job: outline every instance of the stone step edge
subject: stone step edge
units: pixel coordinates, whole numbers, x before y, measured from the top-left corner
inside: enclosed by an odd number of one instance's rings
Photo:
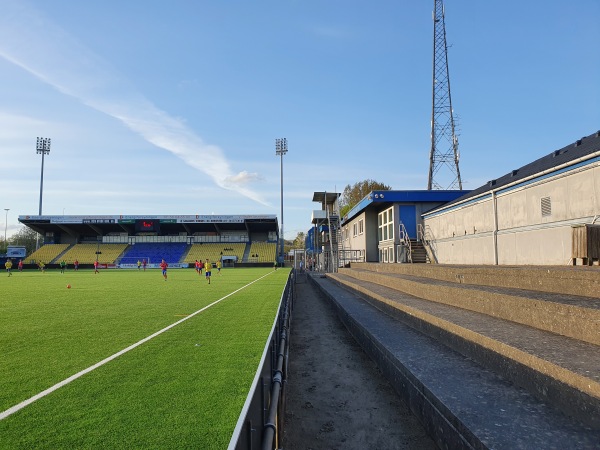
[[[524,385],[517,380],[516,374],[509,371],[503,371],[501,375],[526,389],[539,399],[546,402],[557,400],[559,408],[564,409],[585,423],[596,428],[600,428],[600,383],[521,350],[415,308],[396,302],[379,295],[356,283],[342,279],[336,274],[328,274],[327,277],[339,285],[348,288],[364,296],[384,304],[402,313],[407,320],[402,321],[408,324],[415,320],[423,322],[429,325],[476,347],[485,352],[490,352],[514,362],[510,367],[521,366],[533,373],[537,374],[549,384],[557,383],[565,389],[573,394],[572,400],[579,398],[582,400],[572,402],[559,396],[549,397],[540,394],[539,390],[530,385]],[[458,348],[451,346],[456,351],[485,365],[483,361],[471,352],[465,344]],[[422,327],[413,327],[420,331]]]
[[[366,262],[362,263],[352,263],[350,267],[380,273],[396,273],[424,277],[453,283],[522,289],[561,294],[595,297],[600,289],[600,272],[596,269],[580,268],[557,266],[497,266],[434,264],[396,264]],[[565,279],[569,279],[571,283],[565,283]]]
[[[460,405],[448,403],[440,397],[436,384],[427,385],[416,372],[411,360],[399,359],[394,350],[388,347],[386,339],[363,323],[360,315],[345,306],[348,302],[345,296],[351,296],[364,302],[364,297],[339,285],[333,280],[318,280],[324,276],[308,278],[330,302],[335,309],[341,322],[345,325],[348,331],[377,365],[388,380],[422,423],[440,448],[482,449],[493,448],[514,448],[522,432],[527,436],[535,435],[535,428],[520,428],[515,421],[509,431],[516,437],[509,445],[500,444],[503,440],[497,441],[495,437],[489,435],[488,431],[497,429],[497,423],[488,421],[484,424],[474,424],[469,415],[463,416],[466,411]],[[595,436],[600,436],[596,430],[585,427],[583,432],[589,434],[580,440],[574,444],[584,443],[578,448],[596,448],[587,442],[598,442]],[[400,321],[390,316],[390,320],[397,321],[399,330],[410,328],[417,334],[427,335]],[[476,362],[449,348],[448,351],[467,361]],[[542,433],[536,443],[554,443],[554,440],[544,440],[541,436],[550,436]],[[530,445],[526,447],[521,445],[521,448],[544,448],[544,445]],[[499,382],[506,389],[520,389],[509,386],[507,382]],[[570,445],[559,444],[558,448],[573,448],[573,440]],[[492,372],[482,367],[483,377]],[[546,410],[555,416],[557,412],[552,412],[552,407]],[[480,417],[485,420],[485,412],[481,411]],[[377,310],[372,303],[367,301],[368,305]],[[567,425],[565,429],[576,430]],[[473,382],[470,387],[477,389]],[[343,290],[346,294],[335,292]],[[523,411],[529,411],[526,405]],[[573,419],[565,418],[569,423]],[[438,341],[438,346],[444,346]],[[427,340],[433,339],[427,336]],[[504,420],[503,424],[508,425]]]
[[[467,289],[462,284],[441,286],[433,284],[428,284],[426,277],[420,281],[410,280],[383,273],[357,269],[340,269],[339,273],[356,279],[374,283],[420,298],[485,314],[494,317],[499,318],[579,340],[596,345],[600,345],[600,334],[598,330],[600,326],[600,310],[536,299],[525,300],[523,297],[480,290],[475,285],[468,285]],[[543,305],[547,309],[534,308],[536,302]],[[523,308],[527,308],[530,314],[522,314]],[[575,317],[578,324],[572,323]],[[571,321],[563,320],[571,317]]]

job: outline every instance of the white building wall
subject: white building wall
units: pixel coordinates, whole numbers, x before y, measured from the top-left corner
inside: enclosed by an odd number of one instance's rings
[[[354,232],[354,225],[356,225],[357,229],[361,220],[365,223],[365,215],[363,212],[343,227],[347,232],[347,238],[344,243],[344,250],[356,250],[365,251],[367,246],[366,239],[366,232],[358,233],[355,237]],[[347,242],[348,246],[345,246]]]
[[[570,264],[571,258],[572,224],[590,223],[595,219],[600,223],[600,163],[592,162],[580,168],[543,179],[535,180],[513,188],[502,188],[495,192],[497,217],[497,244],[494,239],[495,224],[494,215],[494,200],[491,194],[465,205],[424,218],[425,229],[438,263],[461,264],[495,264],[497,251],[497,263],[503,265],[561,265]],[[550,198],[551,215],[542,216],[542,198]]]
[[[497,262],[501,265],[533,265],[537,264],[550,265],[565,265],[570,264],[571,246],[571,226],[568,225],[550,228],[539,228],[534,230],[517,232],[509,232],[498,235],[499,258]]]
[[[490,265],[494,264],[493,245],[493,237],[490,233],[486,235],[470,236],[453,239],[447,239],[432,242],[435,254],[438,259],[437,263],[452,264],[486,264]],[[441,254],[445,260],[439,260]]]

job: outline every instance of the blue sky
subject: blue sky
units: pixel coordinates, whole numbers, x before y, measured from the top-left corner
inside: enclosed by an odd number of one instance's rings
[[[280,214],[280,159],[275,154],[275,138],[288,138],[288,152],[284,159],[284,230],[287,239],[310,227],[313,191],[342,191],[345,185],[372,178],[398,189],[426,189],[429,166],[433,22],[433,1],[275,0],[262,1],[150,0],[79,2],[68,0],[0,0],[0,211],[8,207],[8,235],[19,229],[18,215],[38,214],[41,157],[35,153],[36,136],[52,138],[51,154],[45,159],[43,211],[47,215],[143,214]],[[502,2],[446,1],[446,25],[453,106],[459,121],[460,167],[464,189],[472,189],[600,129],[599,0],[527,1],[506,0]],[[5,227],[5,214],[0,215],[0,229]]]

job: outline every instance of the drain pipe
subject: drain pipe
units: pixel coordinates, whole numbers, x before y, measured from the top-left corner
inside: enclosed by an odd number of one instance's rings
[[[262,450],[271,450],[273,447],[274,438],[279,427],[277,425],[278,408],[280,403],[280,397],[283,389],[284,375],[283,369],[284,367],[285,355],[287,351],[288,339],[288,323],[290,303],[288,298],[286,305],[283,318],[283,322],[278,350],[276,369],[272,378],[272,384],[268,414],[264,428],[262,446]]]
[[[498,223],[497,200],[497,191],[492,190],[492,195],[493,213],[494,221],[493,240],[494,262],[495,265],[498,265],[499,261],[498,252]]]

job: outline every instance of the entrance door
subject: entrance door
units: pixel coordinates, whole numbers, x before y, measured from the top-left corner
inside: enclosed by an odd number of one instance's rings
[[[416,209],[415,205],[400,205],[399,208],[400,221],[403,223],[410,238],[415,239],[417,238],[416,213]]]

